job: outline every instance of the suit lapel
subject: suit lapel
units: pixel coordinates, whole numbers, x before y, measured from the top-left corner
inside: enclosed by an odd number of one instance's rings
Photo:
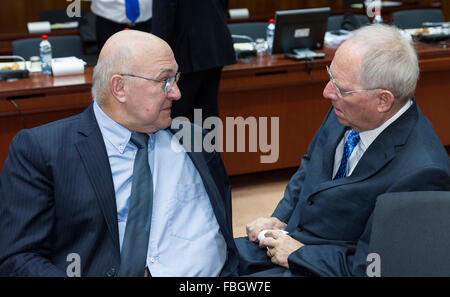
[[[221,196],[213,177],[210,172],[208,164],[204,157],[205,154],[202,152],[193,152],[195,147],[194,142],[194,133],[202,133],[202,130],[194,132],[195,129],[200,129],[202,128],[197,128],[193,125],[189,125],[192,127],[191,132],[191,146],[189,147],[183,142],[185,141],[180,141],[179,135],[176,134],[179,129],[169,129],[173,135],[177,138],[179,142],[184,148],[188,156],[189,156],[197,170],[202,180],[210,201],[218,223],[220,226],[222,231],[225,238],[232,238],[232,234],[228,234],[227,221],[225,211],[225,206],[222,201]]]
[[[357,165],[351,176],[335,180],[331,180],[331,174],[328,178],[328,181],[319,184],[315,187],[310,195],[313,195],[321,191],[326,190],[331,188],[348,184],[356,183],[368,178],[377,172],[387,164],[391,160],[394,158],[395,154],[394,146],[393,146],[389,136],[383,142],[379,141],[375,146],[375,141],[365,153]]]
[[[87,110],[82,115],[79,130],[79,138],[75,145],[76,146],[93,188],[106,221],[108,228],[118,253],[120,249],[118,232],[117,213],[113,181],[108,158],[102,135],[96,121],[92,103]]]
[[[221,227],[222,231],[228,230],[226,227],[226,223],[227,221],[225,213],[225,206],[220,198],[220,194],[215,182],[210,172],[208,165],[204,159],[201,153],[196,153],[188,152],[188,154],[201,177],[204,183],[205,189],[208,194],[209,198],[218,222]]]
[[[351,176],[336,180],[331,180],[331,172],[326,180],[322,179],[313,188],[309,196],[331,188],[348,184],[359,182],[370,177],[380,170],[396,156],[396,147],[403,145],[406,141],[411,131],[417,120],[417,105],[414,103],[401,117],[394,122],[381,133],[370,146],[359,161]],[[330,136],[330,144],[324,152],[324,165],[331,154],[334,158],[335,149],[337,145],[335,137]],[[327,175],[329,172],[328,164],[324,169],[322,175]],[[329,163],[332,169],[334,161]],[[342,134],[339,135],[338,140],[342,139]],[[329,150],[330,147],[334,147],[332,151]],[[327,135],[324,132],[324,140]],[[331,136],[333,133],[329,133]]]
[[[337,119],[333,112],[332,121],[329,128],[324,130],[324,132],[318,140],[318,145],[322,150],[322,169],[318,171],[320,172],[319,182],[329,181],[333,173],[335,151],[347,128],[343,126],[337,121]]]

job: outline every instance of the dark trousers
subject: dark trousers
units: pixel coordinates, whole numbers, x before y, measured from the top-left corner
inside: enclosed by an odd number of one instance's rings
[[[185,74],[182,72],[178,84],[181,94],[181,99],[173,102],[171,114],[172,118],[180,116],[187,117],[192,122],[194,122],[194,109],[202,109],[202,121],[211,116],[218,117],[218,107],[217,98],[222,68],[215,68],[207,70]]]
[[[303,275],[293,274],[290,270],[278,265],[273,264],[270,259],[266,254],[267,250],[259,247],[258,243],[250,242],[247,237],[240,237],[234,239],[239,252],[239,275],[249,277],[300,277]]]
[[[151,19],[145,22],[137,23],[133,25],[118,23],[112,21],[96,15],[96,37],[99,50],[101,49],[109,37],[118,32],[126,28],[142,31],[150,33],[151,31]]]

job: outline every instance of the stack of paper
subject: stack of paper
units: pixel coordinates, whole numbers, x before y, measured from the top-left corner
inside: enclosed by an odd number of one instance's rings
[[[52,59],[52,70],[53,76],[71,75],[80,74],[84,73],[84,66],[86,63],[82,60],[75,57],[66,57],[62,58],[58,58]]]

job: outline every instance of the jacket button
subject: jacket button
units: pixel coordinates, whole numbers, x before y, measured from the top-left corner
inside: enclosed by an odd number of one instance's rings
[[[311,197],[307,199],[307,204],[309,205],[313,205],[314,202],[312,198]]]
[[[112,268],[108,271],[106,272],[106,276],[108,277],[112,277],[116,276],[117,271],[116,270],[114,267]]]
[[[299,224],[297,227],[297,230],[300,232],[302,232],[304,229],[303,225]]]

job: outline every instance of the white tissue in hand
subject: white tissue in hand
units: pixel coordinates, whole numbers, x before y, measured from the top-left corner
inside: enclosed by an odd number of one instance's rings
[[[267,229],[260,231],[257,238],[258,238],[258,241],[261,241],[266,238],[273,238],[269,236],[266,237],[265,234],[266,232],[271,231],[280,231],[284,233],[284,234],[288,234],[288,232],[284,230],[279,229],[269,230],[271,229]]]

